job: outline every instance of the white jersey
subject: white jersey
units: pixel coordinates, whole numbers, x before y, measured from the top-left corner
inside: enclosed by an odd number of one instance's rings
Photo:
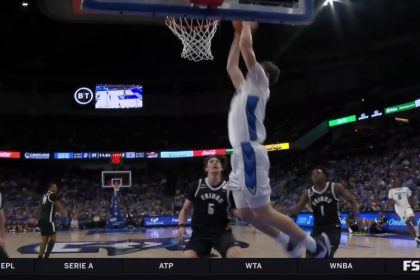
[[[411,197],[412,193],[410,189],[406,187],[401,187],[399,188],[392,188],[389,192],[388,197],[389,199],[393,199],[396,203],[395,202],[395,207],[396,211],[410,207],[409,201],[408,198]]]
[[[248,70],[246,81],[241,84],[238,91],[234,96],[231,102],[230,110],[228,118],[228,129],[230,144],[234,147],[238,147],[244,142],[257,142],[261,144],[264,143],[266,136],[266,130],[264,126],[265,111],[266,105],[270,95],[269,86],[269,82],[264,70],[260,64],[256,63],[254,67]]]

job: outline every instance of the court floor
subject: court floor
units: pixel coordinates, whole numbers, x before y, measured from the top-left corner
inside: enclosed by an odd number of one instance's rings
[[[114,230],[72,231],[58,232],[56,245],[50,258],[106,258],[110,257],[121,258],[177,258],[182,256],[183,244],[177,244],[174,239],[176,228],[151,228],[149,229]],[[392,234],[377,236],[350,236],[343,233],[340,246],[335,257],[373,258],[420,258],[420,248],[416,248],[416,243],[407,236],[401,236]],[[243,248],[243,258],[278,258],[287,256],[279,245],[269,237],[250,227],[244,226],[233,226],[235,237],[240,241]],[[6,233],[6,249],[11,258],[35,258],[39,249],[40,233]]]

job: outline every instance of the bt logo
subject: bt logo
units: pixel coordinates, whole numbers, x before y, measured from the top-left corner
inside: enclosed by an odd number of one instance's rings
[[[93,93],[89,88],[83,87],[84,88],[79,88],[74,94],[74,98],[77,103],[81,105],[86,105],[90,103],[93,99]]]

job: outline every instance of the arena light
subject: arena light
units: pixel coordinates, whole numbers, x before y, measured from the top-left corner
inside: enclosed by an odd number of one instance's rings
[[[331,127],[345,124],[349,123],[356,122],[356,115],[352,115],[350,116],[349,116],[329,121],[329,127]]]
[[[22,1],[21,4],[22,7],[28,7],[29,5],[30,4],[26,1]]]
[[[268,152],[273,151],[287,150],[290,149],[290,144],[288,143],[276,143],[278,144],[273,144],[265,145],[266,148]]]
[[[416,101],[412,101],[414,102],[410,102],[393,106],[385,108],[385,112],[386,116],[388,114],[397,113],[403,111],[411,110],[417,107],[416,105]]]
[[[326,0],[323,4],[323,6],[333,5],[333,2],[335,2],[335,0]]]
[[[405,118],[401,118],[397,117],[396,116],[395,121],[402,123],[409,123],[409,119]]]

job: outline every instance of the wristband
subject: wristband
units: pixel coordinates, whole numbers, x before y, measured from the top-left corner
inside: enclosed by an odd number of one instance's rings
[[[182,227],[186,228],[188,226],[185,224],[179,224],[177,228],[178,228],[178,229]]]

